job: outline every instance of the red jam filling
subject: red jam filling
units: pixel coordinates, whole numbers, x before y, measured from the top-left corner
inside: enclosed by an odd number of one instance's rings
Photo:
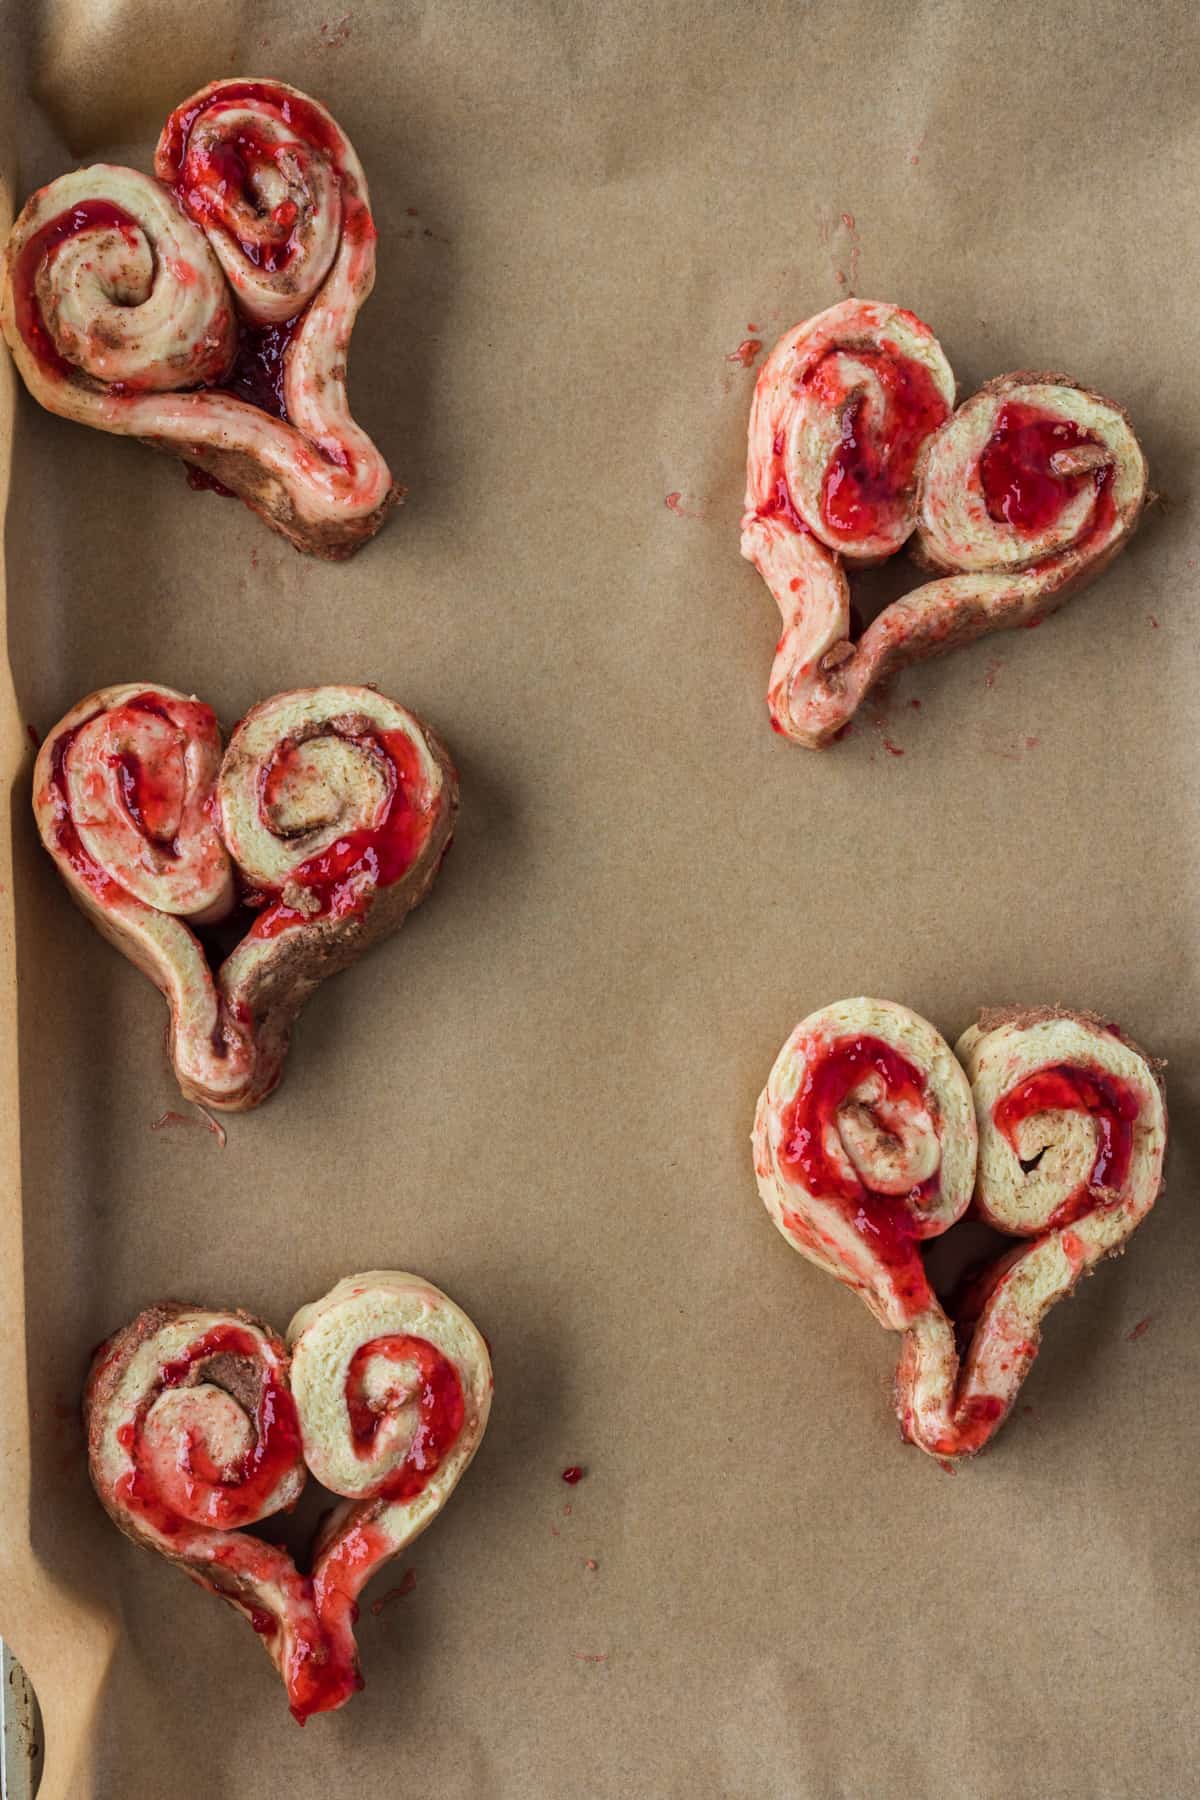
[[[415,863],[428,839],[432,821],[424,802],[425,790],[419,753],[406,732],[392,731],[354,742],[381,747],[393,766],[394,785],[384,818],[377,826],[359,828],[341,835],[330,847],[297,866],[288,881],[307,890],[319,902],[318,910],[306,913],[277,900],[260,915],[249,934],[257,938],[271,938],[294,925],[309,923],[320,917],[340,918],[364,913],[376,888],[388,886],[402,878]],[[275,786],[287,779],[304,755],[304,745],[287,742],[278,749],[264,772],[260,805],[269,807]]]
[[[131,898],[121,886],[110,878],[84,848],[71,814],[67,789],[66,762],[70,749],[83,726],[82,724],[56,738],[51,753],[51,782],[55,820],[55,843],[75,873],[92,891],[99,901],[111,906]]]
[[[274,1368],[264,1359],[260,1340],[242,1326],[222,1325],[212,1328],[187,1349],[184,1355],[161,1368],[156,1390],[144,1400],[135,1419],[119,1427],[118,1440],[129,1452],[134,1466],[119,1478],[114,1489],[119,1502],[167,1537],[193,1529],[193,1522],[164,1503],[152,1473],[141,1466],[143,1423],[159,1392],[183,1385],[196,1365],[223,1354],[252,1360],[261,1377],[253,1446],[233,1468],[217,1469],[197,1435],[190,1430],[180,1448],[178,1465],[188,1504],[207,1526],[220,1530],[233,1529],[259,1515],[284,1478],[302,1459],[301,1435],[294,1399]]]
[[[324,114],[303,96],[285,92],[274,83],[249,80],[224,82],[191,105],[172,114],[165,129],[162,153],[168,162],[170,179],[177,179],[182,166],[192,128],[197,118],[209,108],[237,102],[262,103],[277,109],[285,123],[295,128],[307,142],[323,150],[336,161],[344,147],[341,135]]]
[[[255,169],[305,151],[303,143],[271,140],[251,126],[243,126],[235,135],[189,151],[186,168],[181,173],[177,190],[185,207],[200,224],[230,230],[227,219],[232,195],[252,192],[251,178]],[[269,215],[260,215],[258,222],[263,241],[243,238],[231,231],[248,261],[270,275],[286,269],[299,246],[293,231],[298,215],[296,204],[288,200],[275,207]]]
[[[175,859],[180,855],[177,837],[180,820],[180,797],[183,783],[182,754],[177,750],[148,767],[134,751],[117,752],[110,760],[115,769],[123,806],[138,832],[163,855]]]
[[[913,358],[881,352],[855,352],[855,359],[870,368],[884,394],[884,413],[881,419],[864,395],[847,397],[835,357],[824,358],[805,378],[805,385],[830,408],[841,407],[841,440],[824,474],[821,501],[822,518],[834,537],[855,539],[893,531],[902,519],[912,491],[917,456],[926,440],[949,416],[950,408],[929,371]]]
[[[302,1727],[309,1717],[339,1708],[364,1686],[364,1680],[353,1660],[339,1653],[330,1642],[314,1635],[297,1644],[286,1677],[290,1713]]]
[[[287,93],[274,83],[255,81],[230,81],[169,118],[160,153],[167,178],[176,183],[181,203],[197,218],[224,225],[222,216],[228,186],[244,187],[247,161],[274,159],[282,149],[311,148],[326,155],[338,176],[345,142],[332,121],[305,97]],[[206,146],[196,180],[185,166],[192,127],[203,112],[238,101],[270,107],[297,133],[298,145],[276,145],[245,124],[223,145]],[[253,262],[271,272],[288,264],[298,245],[291,228],[297,223],[293,203],[285,202],[271,215],[279,240],[264,260],[258,245],[240,245]],[[373,241],[376,234],[369,210],[357,193],[347,194],[343,186],[343,236],[356,245]]]
[[[13,274],[13,295],[15,320],[22,339],[41,363],[67,379],[73,379],[76,372],[60,353],[43,321],[36,293],[36,279],[39,268],[66,240],[84,230],[111,228],[119,230],[133,249],[141,232],[136,220],[122,208],[102,199],[86,199],[56,217],[30,236],[20,252]]]
[[[844,1215],[876,1259],[887,1267],[897,1294],[915,1310],[930,1303],[932,1297],[917,1244],[917,1225],[905,1206],[920,1207],[938,1192],[940,1177],[937,1173],[912,1188],[906,1203],[898,1196],[876,1194],[854,1173],[833,1162],[826,1150],[826,1135],[837,1130],[837,1114],[853,1090],[871,1076],[881,1077],[889,1102],[926,1109],[925,1077],[904,1056],[878,1038],[866,1036],[843,1040],[807,1065],[804,1080],[785,1112],[779,1156],[785,1171],[797,1171],[808,1190],[825,1202],[840,1202]]]
[[[357,1455],[365,1459],[373,1453],[379,1428],[394,1407],[415,1398],[418,1405],[418,1425],[403,1463],[382,1482],[377,1495],[389,1501],[405,1502],[416,1497],[428,1483],[458,1439],[466,1415],[460,1381],[455,1365],[427,1340],[406,1333],[377,1338],[359,1347],[351,1360],[345,1386],[351,1433]],[[379,1397],[367,1398],[365,1382],[368,1367],[380,1359],[417,1367],[416,1383],[407,1372],[402,1383]]]
[[[992,1108],[995,1126],[1016,1150],[1016,1127],[1027,1118],[1049,1112],[1075,1111],[1089,1113],[1096,1126],[1097,1149],[1090,1175],[1053,1213],[1046,1229],[1066,1226],[1097,1207],[1096,1188],[1110,1190],[1115,1204],[1125,1187],[1132,1153],[1133,1129],[1141,1107],[1133,1087],[1107,1072],[1056,1064],[1038,1071],[1004,1095]]]
[[[766,518],[779,517],[785,519],[796,532],[806,533],[808,529],[794,505],[784,464],[785,434],[781,429],[776,434],[772,444],[772,460],[768,471],[769,489],[768,498],[759,509],[758,516]]]
[[[1106,495],[1111,518],[1112,465],[1088,472],[1061,475],[1052,468],[1051,458],[1056,452],[1099,444],[1099,440],[1069,420],[1021,402],[1010,402],[1001,409],[994,431],[979,458],[980,481],[989,517],[1032,536],[1053,528],[1066,506],[1088,487],[1102,503]]]
[[[953,1435],[934,1446],[935,1451],[951,1454],[968,1454],[978,1450],[991,1438],[1005,1411],[1005,1402],[996,1395],[977,1395],[961,1403],[955,1410]]]
[[[288,320],[275,325],[253,325],[240,319],[237,352],[233,368],[221,385],[241,398],[272,416],[286,422],[288,415],[284,392],[285,358],[307,309]]]

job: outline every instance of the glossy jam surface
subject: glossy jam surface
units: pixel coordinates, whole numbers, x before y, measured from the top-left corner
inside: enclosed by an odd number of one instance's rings
[[[1114,1203],[1124,1188],[1130,1167],[1134,1127],[1140,1111],[1139,1097],[1129,1084],[1105,1071],[1056,1064],[1040,1070],[1002,1096],[993,1109],[993,1122],[1015,1151],[1017,1128],[1023,1120],[1042,1114],[1057,1112],[1084,1112],[1092,1117],[1096,1130],[1096,1153],[1089,1177],[1054,1211],[1048,1229],[1070,1224],[1100,1203],[1094,1189],[1109,1190]]]
[[[114,716],[124,712],[144,715],[162,722],[167,728],[168,740],[160,757],[151,764],[129,749],[111,756],[123,805],[139,833],[165,855],[176,858],[180,855],[177,840],[186,781],[183,747],[184,734],[154,693],[144,693],[124,703]],[[191,701],[188,708],[203,711],[202,727],[217,736],[216,720],[209,709]]]
[[[466,1415],[461,1384],[455,1365],[427,1340],[406,1333],[373,1339],[355,1351],[347,1373],[345,1391],[352,1438],[358,1457],[371,1457],[381,1425],[397,1408],[417,1402],[418,1426],[401,1465],[386,1476],[376,1491],[376,1497],[403,1502],[413,1499],[424,1489],[458,1439]],[[368,1398],[366,1383],[367,1369],[381,1359],[401,1365],[396,1384]]]
[[[133,249],[141,234],[137,221],[122,208],[101,199],[87,199],[59,215],[30,236],[18,256],[13,273],[13,301],[16,324],[25,343],[43,365],[69,379],[75,373],[70,363],[62,357],[43,321],[36,292],[37,271],[63,242],[83,231],[108,228],[118,230]]]
[[[303,154],[304,146],[293,142],[276,142],[247,123],[230,136],[189,149],[178,191],[188,211],[203,225],[229,228],[231,197],[253,193],[253,175],[262,168]],[[237,238],[243,253],[257,267],[270,275],[287,269],[298,248],[294,230],[300,212],[295,203],[289,199],[277,205],[269,214],[257,213],[255,239]]]
[[[925,1079],[912,1062],[878,1038],[866,1035],[843,1040],[807,1060],[804,1079],[784,1113],[779,1158],[782,1168],[823,1201],[836,1202],[873,1257],[885,1265],[898,1295],[914,1308],[929,1304],[931,1296],[917,1244],[917,1225],[908,1208],[919,1208],[938,1192],[940,1176],[936,1173],[915,1187],[907,1197],[878,1194],[869,1189],[850,1166],[834,1162],[827,1151],[827,1138],[838,1133],[838,1112],[858,1086],[873,1076],[881,1080],[889,1103],[926,1110]]]
[[[337,126],[314,103],[267,81],[229,81],[191,106],[177,110],[170,118],[163,137],[161,154],[167,179],[175,182],[182,205],[204,224],[229,230],[226,208],[230,194],[250,192],[247,176],[256,163],[275,161],[285,152],[297,157],[310,150],[325,156],[342,182],[343,236],[354,245],[372,244],[376,235],[370,212],[357,191],[347,191],[341,165],[345,142]],[[292,143],[276,143],[243,119],[226,139],[193,152],[189,142],[195,121],[204,113],[235,103],[264,107],[296,133]],[[278,204],[269,220],[266,256],[258,243],[237,242],[250,260],[268,272],[286,268],[298,248],[293,228],[300,224],[294,201]]]
[[[771,460],[768,472],[768,498],[759,509],[759,516],[764,518],[781,517],[796,531],[805,533],[808,529],[794,505],[784,463],[785,435],[781,430],[773,439]]]
[[[236,1529],[262,1515],[284,1478],[302,1462],[301,1434],[294,1400],[276,1368],[265,1358],[261,1341],[242,1325],[222,1324],[201,1335],[180,1358],[162,1366],[155,1390],[143,1400],[136,1418],[119,1427],[118,1439],[129,1452],[133,1466],[117,1480],[115,1492],[120,1503],[164,1536],[172,1537],[199,1524],[221,1530]],[[218,1356],[232,1356],[253,1364],[259,1391],[255,1412],[253,1445],[232,1468],[216,1468],[199,1434],[189,1427],[182,1435],[172,1481],[186,1505],[186,1515],[175,1509],[163,1495],[161,1484],[149,1466],[144,1443],[145,1419],[160,1393],[187,1384],[194,1370],[203,1381],[202,1364]]]
[[[240,319],[237,354],[232,370],[222,385],[244,400],[286,423],[288,415],[284,391],[285,358],[305,315],[303,311],[291,319],[277,325],[253,325]]]
[[[1111,487],[1112,467],[1074,474],[1058,474],[1050,462],[1055,452],[1097,445],[1099,440],[1077,426],[1074,422],[1024,403],[1010,402],[1000,410],[994,431],[979,457],[980,481],[988,514],[995,521],[1005,523],[1033,537],[1054,527],[1065,507],[1087,488],[1101,496]]]
[[[163,150],[169,165],[169,176],[177,178],[185,157],[191,130],[197,118],[208,109],[240,102],[265,105],[277,109],[284,123],[294,128],[307,143],[324,151],[335,159],[341,154],[343,141],[337,129],[322,111],[302,96],[286,92],[275,83],[249,80],[225,82],[191,106],[178,109],[169,119],[164,135]]]
[[[405,731],[381,732],[369,739],[350,739],[368,750],[377,744],[392,765],[394,785],[385,814],[379,825],[354,829],[337,838],[330,847],[297,866],[288,880],[307,891],[320,903],[317,911],[308,914],[277,899],[253,924],[252,937],[270,938],[291,927],[326,917],[341,918],[365,912],[374,890],[399,881],[416,862],[428,840],[432,824],[420,754]],[[288,741],[280,746],[264,772],[260,805],[269,807],[273,785],[295,777],[296,766],[304,761],[304,745]]]
[[[805,386],[830,409],[841,407],[841,439],[826,469],[821,491],[821,516],[832,537],[851,540],[894,531],[910,506],[917,457],[926,439],[948,418],[950,408],[926,367],[911,358],[879,352],[854,352],[854,359],[870,368],[883,395],[883,416],[865,394],[847,396],[836,357],[826,358],[805,376]]]

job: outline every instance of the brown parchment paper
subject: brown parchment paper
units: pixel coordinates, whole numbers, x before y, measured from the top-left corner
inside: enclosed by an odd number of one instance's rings
[[[274,74],[324,98],[364,158],[380,230],[379,281],[352,343],[352,404],[411,493],[380,539],[344,568],[305,562],[236,504],[188,491],[179,464],[41,414],[0,357],[7,643],[0,741],[12,814],[0,839],[3,1456],[0,1627],[29,1667],[45,1711],[47,1796],[299,1796],[1148,1796],[1198,1793],[1197,1066],[1197,427],[1197,13],[1188,5],[617,4],[153,3],[11,3],[4,9],[2,150],[5,204],[82,159],[149,160],[170,106],[217,74]],[[1052,1318],[1022,1405],[990,1454],[952,1479],[898,1440],[887,1397],[896,1348],[852,1297],[787,1249],[757,1201],[747,1141],[755,1096],[785,1033],[814,1006],[860,991],[905,1000],[954,1036],[982,1003],[1049,1000],[1098,1008],[1170,1061],[1169,1193],[1130,1247]],[[373,679],[435,723],[462,766],[459,842],[431,899],[403,931],[309,1003],[278,1096],[217,1141],[200,1128],[150,1129],[179,1099],[162,1054],[163,1002],[72,907],[33,834],[28,740],[99,683],[141,677],[198,691],[229,724],[257,697],[316,680]],[[996,638],[903,678],[884,717],[818,758],[774,740],[762,705],[776,613],[736,546],[751,373],[728,356],[853,291],[913,307],[941,336],[964,392],[1012,367],[1067,369],[1130,408],[1165,499],[1101,585],[1037,631]],[[359,1625],[367,1690],[345,1711],[298,1731],[251,1632],[171,1569],[118,1537],[89,1492],[75,1410],[89,1347],[163,1293],[247,1305],[279,1324],[344,1272],[384,1264],[424,1271],[468,1307],[495,1345],[496,1401],[484,1448],[445,1514],[407,1557],[418,1586]]]

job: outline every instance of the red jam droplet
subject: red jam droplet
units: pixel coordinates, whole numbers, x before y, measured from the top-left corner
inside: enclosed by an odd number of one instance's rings
[[[917,458],[925,441],[948,417],[950,408],[925,365],[905,356],[856,351],[854,360],[870,368],[883,393],[883,416],[879,418],[874,392],[847,396],[836,359],[826,357],[806,378],[806,385],[830,407],[841,406],[841,440],[828,465],[822,486],[821,517],[833,537],[853,539],[894,531],[905,514],[912,492]]]
[[[887,1267],[898,1295],[915,1312],[933,1302],[917,1243],[917,1226],[900,1197],[873,1193],[856,1174],[831,1161],[826,1148],[827,1136],[837,1132],[837,1113],[852,1092],[870,1077],[881,1078],[888,1102],[925,1110],[925,1077],[904,1056],[878,1038],[866,1036],[841,1041],[808,1060],[804,1080],[784,1114],[779,1157],[785,1171],[798,1170],[806,1188],[825,1202],[841,1204],[844,1215],[873,1255]],[[941,1177],[936,1173],[912,1189],[907,1204],[919,1207],[937,1194]]]
[[[561,1479],[567,1484],[572,1486],[578,1484],[583,1478],[585,1470],[580,1466],[572,1465],[562,1471]]]
[[[374,890],[399,881],[415,863],[428,839],[432,823],[419,753],[406,732],[380,732],[369,740],[350,738],[349,742],[382,748],[394,771],[394,785],[384,818],[377,826],[359,828],[340,835],[330,847],[295,868],[288,883],[307,890],[319,904],[316,911],[307,913],[276,900],[254,923],[250,936],[273,937],[289,927],[327,916],[341,918],[365,912]],[[264,776],[263,803],[269,805],[274,784],[285,781],[303,755],[305,746],[286,743],[277,750]]]
[[[989,517],[1034,537],[1054,527],[1064,509],[1084,488],[1091,488],[1098,494],[1111,483],[1111,466],[1085,473],[1059,474],[1052,468],[1051,457],[1057,452],[1097,444],[1099,440],[1069,420],[1024,403],[1010,402],[1001,409],[994,432],[979,457],[980,481]]]
[[[1141,1107],[1136,1093],[1128,1083],[1106,1072],[1056,1064],[1040,1070],[1005,1094],[993,1107],[993,1118],[998,1130],[1016,1151],[1016,1127],[1025,1119],[1050,1112],[1083,1112],[1091,1115],[1096,1127],[1096,1151],[1090,1175],[1054,1212],[1047,1228],[1052,1230],[1074,1222],[1102,1202],[1095,1189],[1108,1190],[1108,1205],[1117,1203],[1126,1184],[1132,1152],[1133,1129]]]

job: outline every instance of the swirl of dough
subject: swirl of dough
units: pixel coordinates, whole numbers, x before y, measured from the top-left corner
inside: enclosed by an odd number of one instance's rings
[[[488,1345],[466,1314],[440,1290],[417,1276],[395,1271],[372,1271],[343,1279],[325,1297],[299,1310],[288,1329],[293,1383],[307,1463],[322,1484],[346,1498],[321,1529],[315,1549],[313,1576],[318,1614],[341,1663],[358,1668],[353,1630],[359,1593],[381,1565],[403,1551],[440,1513],[479,1447],[490,1411],[493,1382]]]
[[[457,810],[458,781],[448,753],[436,735],[397,703],[365,686],[348,685],[292,690],[253,707],[231,735],[218,782],[218,814],[225,843],[263,910],[220,970],[220,988],[233,1015],[252,1019],[258,1055],[258,1082],[268,1090],[278,1078],[295,1014],[322,979],[347,967],[367,947],[398,929],[431,888],[451,839]]]
[[[62,177],[30,198],[13,227],[5,254],[0,323],[26,385],[46,409],[110,433],[132,435],[193,465],[243,500],[301,550],[334,560],[349,556],[377,531],[399,495],[385,461],[349,413],[345,372],[353,324],[374,283],[376,237],[363,170],[347,139],[323,106],[285,84],[238,79],[212,83],[178,108],[165,127],[155,156],[158,180],[104,163]]]
[[[412,714],[370,688],[347,686],[298,690],[256,705],[234,732],[222,762],[218,725],[209,707],[162,686],[128,684],[99,691],[80,703],[47,735],[34,771],[34,807],[42,839],[74,897],[98,929],[154,981],[170,1005],[170,1052],[185,1097],[226,1111],[260,1105],[279,1081],[295,1016],[322,979],[347,967],[363,950],[395,930],[430,890],[451,839],[457,807],[457,778],[445,747]],[[196,931],[223,921],[234,906],[234,864],[262,910],[214,975]]]
[[[253,1078],[256,1056],[246,1024],[225,1007],[194,929],[221,921],[234,907],[234,872],[213,818],[222,747],[216,718],[205,704],[158,684],[131,683],[102,689],[81,701],[47,734],[34,767],[34,810],[42,840],[75,901],[100,931],[157,985],[170,1007],[170,1054],[186,1097],[217,1106],[235,1106]]]
[[[243,1529],[294,1505],[306,1482],[300,1425],[289,1382],[289,1356],[283,1343],[268,1327],[246,1314],[166,1301],[148,1309],[97,1349],[83,1398],[90,1475],[98,1497],[117,1526],[136,1542],[157,1551],[248,1619],[285,1683],[292,1712],[302,1722],[310,1714],[341,1706],[361,1684],[352,1661],[340,1656],[320,1621],[311,1580],[299,1574],[287,1553]]]
[[[1146,496],[1147,465],[1127,418],[1119,407],[1062,376],[1020,373],[997,377],[950,416],[954,380],[933,335],[913,315],[872,303],[847,301],[781,338],[760,373],[751,414],[742,553],[758,567],[780,606],[784,625],[771,675],[767,701],[774,729],[802,745],[820,749],[838,735],[870,690],[904,667],[998,630],[1037,623],[1104,570],[1133,534]],[[851,639],[846,567],[877,561],[899,549],[915,528],[914,559],[938,577],[884,608],[856,642]]]
[[[1006,1417],[1038,1351],[1044,1315],[1107,1255],[1119,1253],[1160,1194],[1168,1121],[1156,1066],[1112,1025],[1094,1015],[1042,1008],[985,1013],[955,1046],[971,1081],[980,1142],[975,1209],[998,1230],[1031,1241],[1002,1256],[968,1282],[955,1309],[960,1335],[972,1334],[961,1369],[952,1336],[932,1317],[914,1322],[901,1363],[896,1390],[903,1431],[910,1440],[939,1457],[973,1453],[986,1443]]]
[[[768,707],[775,730],[813,748],[830,740],[849,715],[833,717],[822,693],[822,673],[848,654],[851,603],[844,565],[864,566],[884,560],[905,544],[916,524],[917,468],[923,446],[950,414],[956,394],[953,373],[932,331],[911,312],[883,303],[847,299],[793,329],[777,342],[758,376],[750,419],[742,555],[760,570],[780,609],[783,625],[768,690]]]
[[[881,1325],[904,1332],[916,1317],[937,1304],[926,1277],[918,1244],[948,1229],[970,1205],[976,1158],[976,1129],[968,1083],[950,1048],[931,1024],[897,1003],[861,998],[834,1003],[798,1024],[777,1057],[758,1104],[753,1137],[755,1167],[760,1194],[774,1222],[794,1248],[858,1293]]]
[[[233,364],[237,324],[220,268],[202,232],[183,215],[171,195],[148,176],[115,165],[99,164],[62,176],[31,196],[15,225],[6,252],[2,310],[5,333],[25,382],[44,407],[105,430],[120,410],[112,398],[179,389],[221,380]]]

